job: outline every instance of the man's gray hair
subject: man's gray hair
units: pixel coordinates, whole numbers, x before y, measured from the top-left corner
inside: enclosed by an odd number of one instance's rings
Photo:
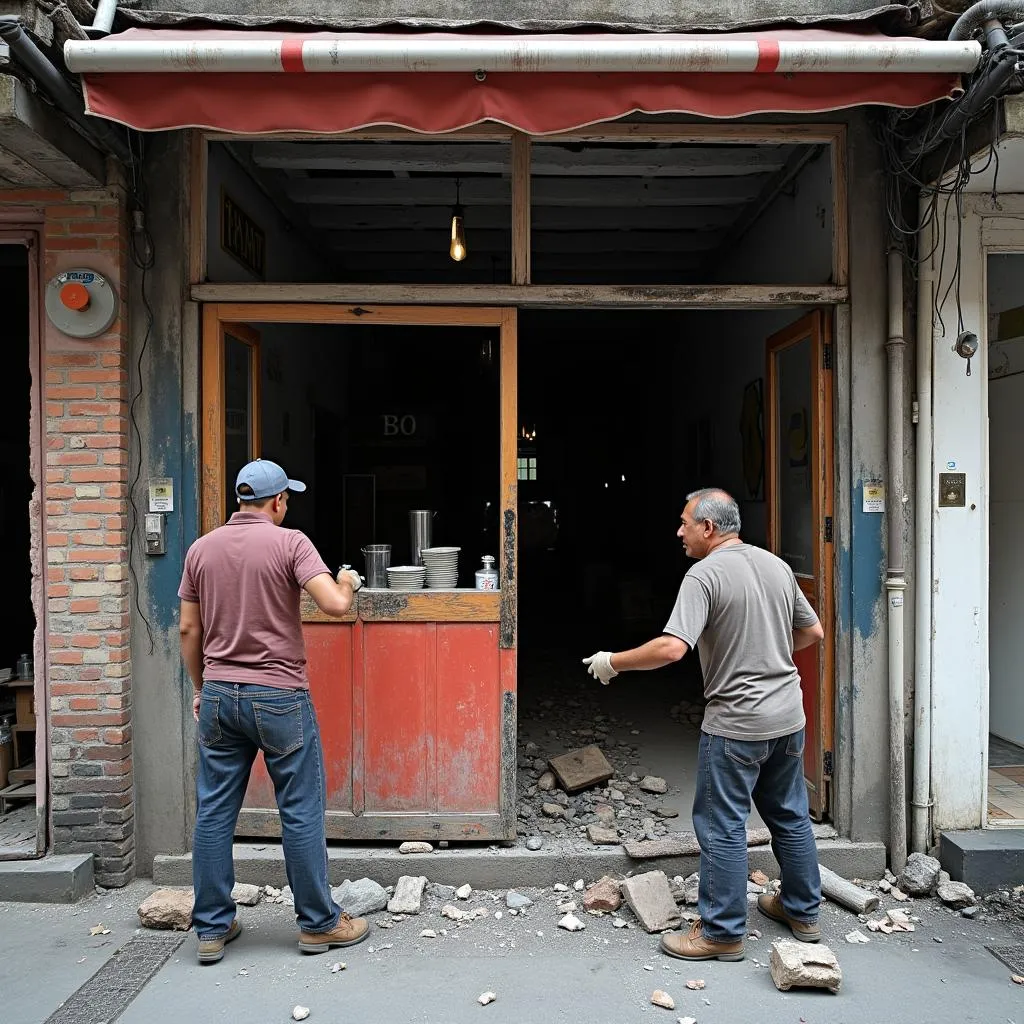
[[[686,495],[687,502],[696,500],[692,515],[694,520],[698,522],[709,520],[719,533],[739,533],[741,528],[740,512],[736,501],[726,492],[719,488],[704,488]]]

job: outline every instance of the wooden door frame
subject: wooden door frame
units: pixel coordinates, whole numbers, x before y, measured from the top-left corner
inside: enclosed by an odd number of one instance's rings
[[[224,336],[229,334],[252,349],[250,392],[254,412],[259,409],[261,391],[260,334],[245,324],[222,318],[209,316],[210,307],[205,307],[204,312],[201,365],[200,407],[203,411],[201,447],[200,523],[203,534],[225,523],[227,516],[227,498],[224,474],[225,431],[223,402],[224,390]],[[261,445],[261,427],[259,415],[253,415],[250,459],[259,457]],[[216,338],[215,345],[208,342],[209,338]],[[215,471],[214,462],[220,467]]]
[[[771,550],[777,551],[779,544],[779,520],[775,506],[774,483],[778,459],[779,425],[768,403],[777,392],[776,354],[805,339],[810,339],[812,367],[817,367],[812,376],[811,438],[812,506],[815,521],[820,519],[822,527],[815,539],[813,572],[817,585],[817,612],[825,633],[824,641],[819,645],[821,722],[821,750],[824,756],[820,768],[825,787],[821,797],[822,809],[829,808],[833,772],[828,764],[828,754],[834,751],[835,703],[835,629],[834,528],[830,537],[827,524],[835,522],[833,383],[833,317],[831,311],[817,309],[769,337],[766,348],[766,386],[765,390],[766,456],[765,492],[768,543]],[[798,574],[797,580],[806,597],[807,588]]]
[[[502,580],[500,594],[459,595],[459,600],[444,602],[432,601],[430,609],[412,609],[394,619],[449,621],[494,621],[487,607],[496,595],[499,601],[498,634],[501,710],[499,814],[472,817],[482,820],[484,831],[475,838],[513,841],[516,833],[517,629],[517,572],[518,492],[517,459],[518,418],[517,401],[517,309],[502,307],[388,306],[357,306],[258,302],[205,304],[201,353],[203,395],[223,394],[223,333],[228,325],[233,333],[250,323],[478,327],[498,328],[500,349],[500,531],[499,566]],[[214,517],[223,504],[223,410],[219,404],[201,397],[204,415],[200,455],[200,519],[204,532],[219,524]],[[242,812],[255,834],[279,834],[276,811],[250,810]],[[464,838],[462,816],[439,816],[439,836]],[[340,834],[349,837],[361,827],[345,814]],[[402,816],[390,815],[391,827],[401,830],[407,822]],[[365,838],[381,838],[379,820]],[[368,606],[368,616],[389,621],[387,614],[378,615]]]

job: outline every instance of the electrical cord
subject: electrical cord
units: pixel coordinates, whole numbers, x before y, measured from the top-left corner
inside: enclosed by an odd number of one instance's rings
[[[140,295],[145,315],[145,329],[136,364],[136,388],[129,405],[130,439],[130,454],[137,449],[136,468],[128,493],[129,530],[128,535],[128,568],[134,591],[135,609],[146,626],[150,653],[154,654],[155,644],[152,627],[141,606],[140,587],[134,564],[135,540],[139,519],[135,496],[142,470],[143,455],[141,434],[138,423],[136,409],[144,391],[142,371],[144,360],[155,323],[155,317],[148,293],[148,274],[155,264],[155,250],[146,217],[147,194],[142,172],[144,153],[142,140],[133,134],[128,138],[131,157],[129,171],[129,192],[132,208],[129,235],[129,257],[141,274]],[[134,147],[137,138],[138,154]]]

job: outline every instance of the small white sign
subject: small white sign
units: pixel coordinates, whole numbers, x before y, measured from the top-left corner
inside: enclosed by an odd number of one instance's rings
[[[173,482],[171,478],[150,478],[149,485],[149,512],[172,512],[174,508]]]
[[[863,512],[868,513],[883,513],[885,510],[885,486],[881,483],[875,482],[873,483],[865,483],[863,487]]]

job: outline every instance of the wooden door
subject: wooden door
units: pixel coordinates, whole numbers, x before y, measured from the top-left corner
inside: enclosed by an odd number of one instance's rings
[[[227,375],[232,372],[231,345],[246,342],[253,356],[245,366],[258,368],[258,335],[239,323],[338,324],[358,330],[363,325],[452,328],[430,339],[442,345],[461,327],[492,330],[500,350],[498,433],[491,457],[500,472],[500,493],[496,494],[497,554],[501,572],[500,593],[471,590],[400,592],[363,588],[350,612],[342,619],[328,619],[305,597],[302,612],[310,690],[319,721],[324,758],[327,832],[330,838],[352,840],[458,839],[511,841],[515,836],[517,483],[516,312],[508,309],[419,307],[350,307],[264,304],[204,306],[204,421],[202,463],[202,522],[205,531],[223,522],[236,468],[227,467]],[[236,834],[274,837],[281,832],[273,788],[261,756],[256,758]],[[255,446],[260,438],[258,391],[253,390],[251,431],[245,435]]]
[[[829,811],[829,789],[833,768],[834,689],[833,498],[832,352],[830,323],[825,312],[815,311],[768,339],[766,404],[767,442],[766,492],[769,548],[791,565],[800,587],[824,625],[825,641],[796,653],[795,660],[800,673],[807,723],[804,768],[812,817],[819,820]]]
[[[223,524],[236,507],[234,496],[235,478],[241,467],[261,455],[260,335],[244,324],[219,321],[208,313],[204,327],[202,360],[203,458],[201,527],[204,533]]]

